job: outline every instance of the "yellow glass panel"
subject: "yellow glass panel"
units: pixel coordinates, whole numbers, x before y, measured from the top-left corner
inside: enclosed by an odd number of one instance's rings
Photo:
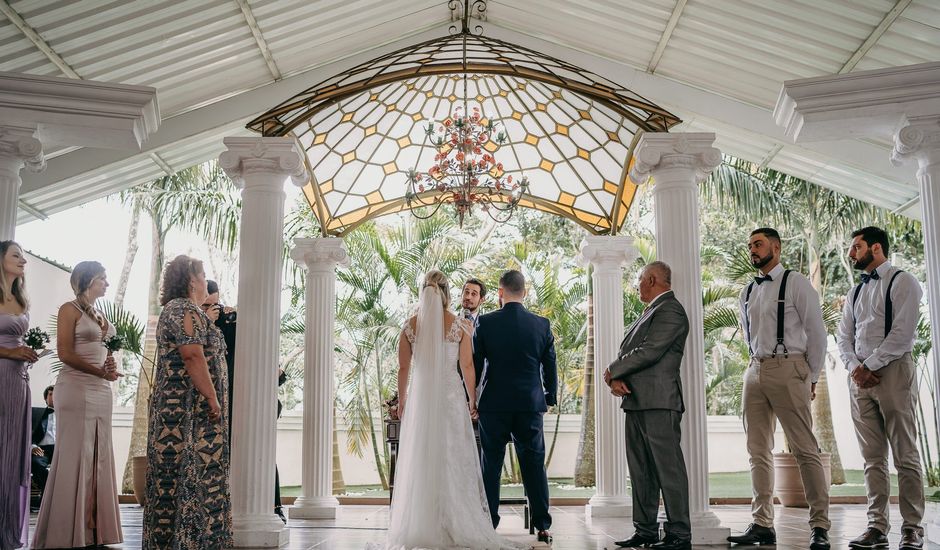
[[[333,191],[333,179],[324,182],[320,184],[320,188],[321,194],[325,194],[329,193]]]
[[[535,136],[531,134],[527,134],[525,138],[526,143],[535,146],[538,142],[538,137]]]
[[[578,111],[582,119],[587,120],[592,120],[591,114],[586,110],[580,110]]]
[[[383,201],[384,199],[380,191],[376,191],[366,196],[366,201],[367,199],[368,204],[372,205],[377,204]]]
[[[397,139],[397,143],[400,148],[402,148],[406,147],[411,144],[411,140],[408,136],[404,136],[404,137]]]
[[[368,127],[365,131],[365,135],[368,136],[373,135],[376,131],[376,125],[375,125]]]
[[[457,97],[456,95],[452,94],[448,96],[447,95],[447,99],[452,102],[456,101]]]
[[[536,105],[536,109],[539,111],[546,111],[547,108],[546,104],[541,103],[537,103]]]
[[[478,94],[475,99],[479,102],[481,103],[483,102],[485,98],[483,95],[479,94]]]
[[[425,93],[426,97],[429,98],[433,97],[433,93],[432,91],[428,91],[426,92]]]
[[[395,104],[391,104],[386,106],[386,111],[389,112],[393,111],[396,109],[396,105]]]
[[[421,120],[424,118],[423,117],[422,113],[414,113],[416,114],[412,115],[412,119],[416,122]]]
[[[578,156],[581,158],[586,160],[590,160],[590,153],[582,148],[578,148]]]
[[[398,170],[397,167],[396,163],[393,161],[384,165],[383,164],[383,169],[386,175],[388,175]]]
[[[521,119],[523,115],[521,112],[515,111],[514,111],[511,116],[514,120],[521,120]]]
[[[550,172],[552,171],[554,167],[554,163],[550,161],[543,159],[540,164],[539,166],[544,170]]]
[[[369,101],[376,101],[378,98],[378,94],[376,93],[370,94]],[[411,86],[413,85],[408,85]]]
[[[342,160],[343,158],[343,164],[348,163],[355,159],[355,151],[351,151],[343,155]]]
[[[572,206],[575,200],[575,196],[565,192],[561,192],[558,199],[558,202],[566,206]]]
[[[568,129],[566,126],[559,124],[556,123],[556,133],[563,135],[568,135]]]
[[[508,96],[509,92],[505,90],[503,90],[499,92],[499,95],[504,98]]]
[[[562,99],[562,94],[560,90],[554,90],[552,93],[552,94],[555,99]]]
[[[354,113],[347,113],[342,117],[341,121],[343,122],[347,122],[351,121],[354,115]]]
[[[609,181],[605,181],[604,184],[604,189],[608,192],[612,194],[616,194],[618,189],[616,185],[613,183]]]
[[[607,133],[610,140],[612,141],[619,142],[620,140],[619,136],[616,132],[610,131],[607,132]]]
[[[492,141],[488,141],[484,146],[484,149],[491,153],[494,153],[499,147],[496,143],[491,140]]]
[[[327,135],[328,134],[322,133],[321,134],[317,134],[313,142],[315,144],[321,144],[325,142]]]

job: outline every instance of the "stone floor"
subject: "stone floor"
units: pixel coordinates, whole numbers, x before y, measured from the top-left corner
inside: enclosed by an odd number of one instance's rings
[[[382,542],[388,522],[388,506],[342,506],[335,520],[290,520],[290,543],[283,548],[293,550],[362,550],[367,542]],[[624,539],[633,529],[627,520],[620,519],[586,520],[582,507],[552,507],[554,550],[585,550],[616,549],[614,541]],[[847,548],[847,541],[863,531],[866,524],[865,507],[858,505],[834,505],[831,510],[832,529],[830,533],[834,548]],[[806,524],[807,510],[778,508],[776,525],[778,536],[777,549],[807,549],[808,528]],[[536,543],[534,536],[527,535],[522,523],[521,507],[503,506],[501,510],[502,519],[499,533],[516,541],[532,544],[536,549],[545,549],[546,545]],[[110,548],[140,549],[142,508],[135,505],[121,505],[124,529],[125,543]],[[749,506],[716,506],[711,509],[719,516],[723,525],[735,531],[743,530],[750,520]],[[897,548],[899,533],[893,532],[889,536],[892,548]],[[899,517],[897,507],[893,505],[891,513],[896,523]],[[926,548],[940,550],[940,545],[928,544]],[[35,526],[35,513],[32,518],[31,529]]]

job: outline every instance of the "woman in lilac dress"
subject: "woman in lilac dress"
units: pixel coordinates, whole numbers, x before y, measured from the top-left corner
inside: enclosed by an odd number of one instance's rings
[[[0,246],[0,443],[0,546],[0,550],[20,548],[26,545],[29,519],[31,408],[28,371],[28,365],[38,359],[37,354],[23,343],[23,337],[29,327],[28,302],[24,286],[25,256],[21,247],[13,241],[1,241]]]

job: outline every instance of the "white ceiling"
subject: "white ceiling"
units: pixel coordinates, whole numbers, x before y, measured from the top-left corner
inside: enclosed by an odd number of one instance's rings
[[[219,155],[224,136],[250,135],[243,124],[288,97],[364,60],[446,33],[452,17],[445,0],[112,0],[0,0],[0,70],[156,86],[164,122],[140,153],[81,148],[47,152],[49,167],[41,174],[24,173],[19,222],[47,215]],[[489,0],[484,33],[569,61],[621,84],[678,114],[685,122],[673,131],[715,131],[719,149],[919,218],[918,192],[912,167],[896,168],[889,163],[890,144],[874,139],[792,145],[770,116],[784,80],[940,60],[940,3],[933,0],[621,0]]]

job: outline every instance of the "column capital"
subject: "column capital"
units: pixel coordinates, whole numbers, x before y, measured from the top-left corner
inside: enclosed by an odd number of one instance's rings
[[[638,250],[634,244],[634,238],[629,236],[588,235],[581,241],[578,261],[583,265],[593,265],[597,271],[604,272],[614,270],[619,270],[625,265],[635,260],[639,254]]]
[[[896,167],[912,160],[916,161],[921,169],[929,165],[940,162],[940,114],[930,116],[912,117],[907,118],[908,124],[900,128],[895,137],[895,144],[891,154],[891,161]]]
[[[653,171],[662,168],[688,168],[694,175],[694,183],[700,182],[721,163],[721,150],[711,146],[715,139],[715,133],[645,133],[641,137],[634,154],[635,163],[630,172],[630,178],[639,185],[646,183]]]
[[[247,176],[264,174],[289,176],[294,185],[301,187],[307,183],[308,179],[302,155],[293,139],[281,137],[226,137],[223,141],[227,149],[219,155],[219,165],[240,189],[244,187]]]
[[[0,156],[12,158],[17,163],[16,172],[24,165],[32,172],[42,172],[46,166],[42,143],[36,138],[34,129],[23,127],[0,126]]]
[[[348,265],[349,259],[343,238],[327,237],[323,238],[294,238],[294,247],[290,253],[292,259],[310,270],[321,270],[332,271],[337,264]]]

